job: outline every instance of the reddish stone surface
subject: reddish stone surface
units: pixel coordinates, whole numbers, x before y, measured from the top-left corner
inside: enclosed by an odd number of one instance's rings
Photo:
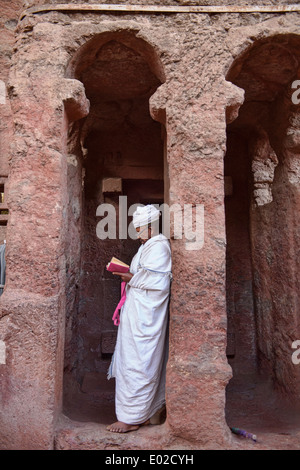
[[[12,57],[2,54],[3,80],[7,82],[9,103],[4,114],[1,165],[6,168],[9,159],[9,223],[7,231],[7,283],[0,301],[0,339],[6,346],[6,361],[0,365],[1,383],[0,445],[1,449],[182,449],[299,448],[298,404],[300,367],[291,362],[291,341],[299,339],[298,230],[299,169],[298,162],[298,108],[291,104],[291,82],[298,77],[299,15],[124,15],[81,13],[51,13],[27,16],[19,23],[15,34],[16,42],[12,51],[11,10],[3,10],[10,23],[3,23],[1,32]],[[185,240],[171,239],[174,269],[170,310],[170,352],[167,373],[167,419],[164,425],[146,427],[128,435],[108,434],[104,425],[114,419],[113,384],[105,380],[109,359],[100,337],[114,337],[110,316],[119,298],[119,284],[104,269],[112,254],[129,261],[136,248],[133,242],[101,241],[96,237],[96,207],[102,202],[118,203],[118,194],[102,193],[102,178],[122,177],[122,189],[131,203],[141,201],[204,205],[204,246],[191,251]],[[243,427],[259,436],[257,444],[232,436],[228,426]],[[224,174],[232,179],[232,194],[224,197]]]

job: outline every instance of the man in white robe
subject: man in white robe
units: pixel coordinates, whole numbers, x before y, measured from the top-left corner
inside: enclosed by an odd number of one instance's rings
[[[138,429],[140,425],[147,423],[151,417],[165,405],[165,379],[168,348],[167,336],[168,318],[168,309],[172,268],[170,244],[167,238],[155,229],[159,224],[152,224],[158,221],[160,213],[153,205],[137,208],[133,216],[133,224],[142,243],[137,253],[132,260],[129,273],[116,273],[127,283],[126,290],[126,300],[121,311],[116,345],[108,376],[116,378],[115,406],[118,421],[109,426],[108,430],[114,432],[126,432]]]

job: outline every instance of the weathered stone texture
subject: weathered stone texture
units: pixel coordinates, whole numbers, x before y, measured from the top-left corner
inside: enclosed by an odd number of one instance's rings
[[[0,82],[1,91],[0,92],[0,131],[1,135],[0,142],[0,152],[1,156],[0,163],[0,176],[7,176],[9,171],[8,163],[10,152],[10,145],[12,141],[13,127],[10,103],[8,99],[6,88],[15,38],[15,30],[18,20],[18,16],[22,8],[22,2],[17,0],[9,2],[1,2],[0,5],[1,10],[0,27]]]
[[[46,14],[26,16],[17,26],[15,50],[10,63],[6,62],[9,101],[14,123],[10,167],[7,284],[1,300],[0,340],[6,344],[6,364],[0,364],[1,390],[0,440],[2,448],[42,449],[59,448],[150,448],[233,448],[239,445],[233,439],[225,418],[226,388],[231,377],[251,382],[251,374],[263,371],[289,399],[299,393],[299,373],[291,363],[289,345],[293,336],[300,334],[298,317],[299,289],[297,278],[299,244],[297,210],[299,205],[298,124],[297,109],[291,106],[287,89],[299,70],[299,14],[225,14],[127,15],[52,12]],[[122,178],[122,190],[131,203],[147,200],[181,204],[204,205],[204,245],[193,251],[185,239],[171,239],[174,266],[170,314],[170,353],[167,372],[167,423],[153,431],[143,430],[141,438],[109,436],[103,425],[113,404],[111,388],[105,388],[103,378],[111,345],[101,347],[101,338],[115,337],[110,316],[119,298],[119,285],[105,270],[105,263],[114,255],[129,261],[137,246],[131,241],[99,240],[96,236],[96,209],[101,202],[110,202],[118,209],[117,191],[102,191],[103,178]],[[100,427],[71,424],[61,417],[63,402],[68,415],[101,423]],[[224,174],[232,179],[232,189],[224,206]],[[225,354],[230,333],[233,339],[230,367]],[[85,398],[90,413],[79,416]],[[24,7],[38,3],[26,1]],[[169,1],[165,4],[187,4]]]
[[[219,6],[228,5],[237,5],[237,3],[235,0],[227,0],[225,3],[224,0],[164,0],[163,5],[173,5],[177,6],[198,5],[215,5]],[[116,5],[120,4],[137,5],[162,5],[162,3],[160,0],[152,0],[150,4],[148,0],[131,0],[127,1],[117,0],[104,0],[100,3],[105,4],[109,4]],[[42,0],[38,1],[34,0],[24,0],[23,3],[24,9],[32,6],[50,4],[60,4],[69,3],[65,0],[52,0],[51,2],[47,0]],[[238,2],[238,5],[241,6],[252,5],[257,6],[257,2],[254,0],[245,0]],[[99,4],[99,2],[95,0],[89,0],[85,2],[81,2],[77,0],[71,3],[77,4],[84,3],[92,5],[95,4]],[[262,0],[259,5],[274,5],[274,1],[273,3],[272,0]],[[281,5],[289,5],[296,3],[292,0],[281,0]]]

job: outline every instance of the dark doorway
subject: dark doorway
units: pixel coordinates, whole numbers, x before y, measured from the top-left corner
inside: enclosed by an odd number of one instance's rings
[[[76,169],[72,168],[69,176],[70,200],[74,199],[81,183],[81,214],[78,219],[76,237],[81,249],[74,266],[78,263],[79,274],[75,274],[75,268],[69,271],[69,297],[66,334],[64,388],[64,412],[70,417],[77,420],[107,423],[114,419],[114,380],[107,381],[107,371],[114,348],[117,330],[111,318],[120,297],[120,280],[104,269],[113,255],[129,264],[139,245],[138,240],[119,238],[118,231],[116,239],[98,239],[95,229],[100,218],[96,216],[97,207],[103,203],[110,204],[116,209],[118,227],[119,213],[119,196],[127,196],[127,207],[137,203],[162,203],[164,198],[164,145],[161,126],[151,118],[149,110],[149,99],[161,82],[152,69],[148,46],[128,32],[95,39],[78,64],[76,78],[82,81],[91,106],[89,116],[70,130],[69,140],[73,153],[78,153]],[[71,266],[74,250],[70,249],[69,256]],[[82,177],[74,176],[75,170],[82,172]],[[74,290],[75,277],[78,286]]]
[[[291,360],[293,338],[299,335],[299,285],[297,273],[299,242],[299,185],[295,180],[295,162],[299,156],[299,148],[291,136],[299,131],[299,111],[292,103],[292,84],[299,74],[299,37],[295,35],[272,37],[259,41],[234,62],[227,79],[245,90],[245,101],[240,110],[238,118],[227,127],[227,153],[225,157],[225,173],[229,187],[225,198],[227,245],[227,272],[228,360],[233,370],[233,377],[228,386],[226,412],[228,422],[231,426],[246,427],[256,430],[268,429],[277,430],[295,421],[300,385],[299,372]]]

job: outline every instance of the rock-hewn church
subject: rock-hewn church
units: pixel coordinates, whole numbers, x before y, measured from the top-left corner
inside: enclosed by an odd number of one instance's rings
[[[130,1],[66,1],[0,0],[0,275],[0,449],[252,449],[299,448],[300,363],[292,358],[300,338],[300,106],[297,92],[300,87],[300,5],[287,0],[237,1],[134,0]],[[170,231],[173,271],[169,319],[169,354],[166,384],[166,419],[158,426],[146,426],[133,433],[114,435],[105,429],[114,417],[114,383],[105,377],[114,347],[117,329],[110,318],[119,300],[120,283],[104,268],[113,255],[129,264],[138,243],[125,237],[99,239],[96,229],[100,219],[97,209],[103,203],[112,205],[120,218],[120,198],[125,196],[129,208],[134,203],[203,207],[203,242],[200,247]],[[231,427],[241,428],[257,435],[257,442],[233,435]]]

